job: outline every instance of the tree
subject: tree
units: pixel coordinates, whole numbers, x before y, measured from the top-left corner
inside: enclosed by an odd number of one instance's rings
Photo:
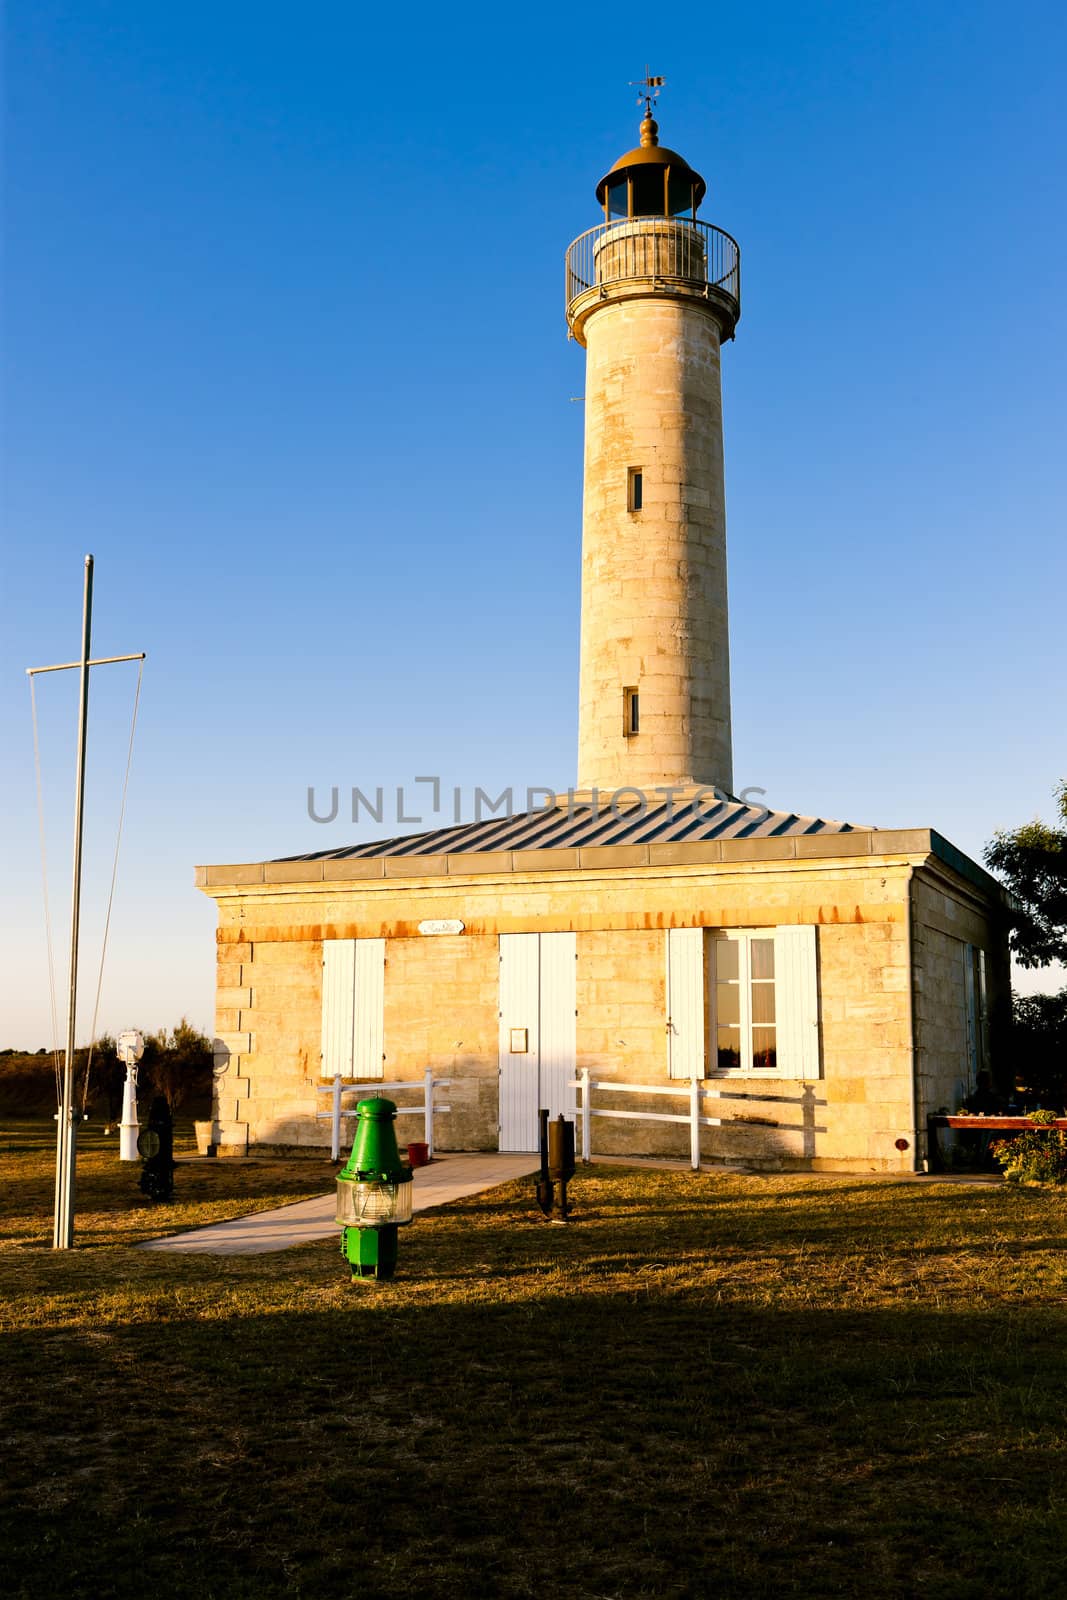
[[[1062,1110],[1067,1102],[1067,986],[1057,994],[1042,994],[1013,997],[1011,1047],[1015,1069],[1017,1090],[1028,1104]]]
[[[165,1028],[146,1037],[142,1071],[155,1093],[163,1096],[173,1111],[188,1099],[210,1100],[212,1084],[213,1048],[211,1041],[197,1030],[183,1017],[170,1034]]]
[[[211,1041],[183,1018],[171,1032],[165,1028],[146,1036],[138,1087],[142,1107],[155,1095],[163,1095],[171,1109],[186,1105],[186,1114],[205,1114],[212,1101],[213,1049]],[[56,1078],[52,1051],[28,1052],[0,1051],[0,1112],[6,1115],[24,1116],[53,1115],[56,1101]],[[110,1125],[118,1122],[127,1070],[117,1056],[115,1038],[105,1034],[94,1042],[90,1067],[88,1046],[76,1049],[74,1064],[74,1104],[80,1109],[84,1100],[90,1110],[102,1111]]]
[[[1012,831],[998,831],[983,853],[986,865],[1003,878],[1016,903],[1010,912],[1010,947],[1021,967],[1036,968],[1067,960],[1067,779],[1058,785],[1055,792],[1061,827],[1050,826],[1036,819]]]
[[[81,1062],[76,1092],[79,1105],[86,1094],[85,1077],[88,1072],[88,1086],[87,1101],[91,1104],[102,1098],[105,1104],[108,1125],[117,1123],[121,1110],[125,1070],[118,1060],[115,1037],[105,1034],[93,1043],[91,1066],[87,1049],[76,1052],[76,1062]]]

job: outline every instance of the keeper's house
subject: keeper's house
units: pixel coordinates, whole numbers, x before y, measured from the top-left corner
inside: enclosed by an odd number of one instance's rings
[[[305,858],[199,869],[198,882],[218,903],[218,1141],[222,1149],[329,1142],[316,1085],[337,1073],[362,1081],[411,1079],[417,1089],[427,1066],[452,1079],[435,1133],[442,1148],[535,1149],[538,1107],[574,1114],[574,1068],[587,1065],[594,1077],[655,1084],[697,1075],[714,1079],[724,1098],[709,1106],[723,1121],[703,1134],[705,1156],[769,1166],[909,1171],[922,1156],[926,1112],[958,1103],[988,1061],[990,1016],[1008,992],[1000,890],[988,876],[932,830],[879,831],[711,803],[694,831],[693,817],[593,818],[590,808],[490,822]],[[643,1121],[597,1120],[597,1151],[683,1153],[685,1129]],[[614,1108],[650,1110],[649,1102],[613,1095]]]
[[[706,1078],[719,1095],[704,1108],[722,1120],[703,1131],[705,1157],[787,1167],[908,1170],[923,1161],[926,1113],[956,1106],[990,1062],[990,1022],[1008,1002],[1008,968],[1003,893],[991,877],[932,830],[885,831],[754,808],[733,799],[720,356],[740,317],[739,248],[727,233],[696,218],[706,184],[677,153],[662,147],[649,113],[637,148],[621,158],[596,188],[604,219],[567,251],[567,313],[571,334],[587,351],[578,791],[573,803],[533,813],[295,858],[198,869],[198,885],[219,903],[217,1143],[221,1150],[329,1142],[318,1086],[334,1077],[421,1083],[426,1068],[452,1080],[434,1135],[440,1148],[535,1149],[538,1108],[573,1113],[575,1070],[644,1086]],[[636,1119],[594,1123],[597,1151],[682,1153],[686,1129]],[[657,1102],[618,1094],[612,1108],[646,1111]]]

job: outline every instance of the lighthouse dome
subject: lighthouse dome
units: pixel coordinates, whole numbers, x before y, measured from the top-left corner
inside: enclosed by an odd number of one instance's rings
[[[705,180],[678,153],[658,143],[658,123],[649,114],[640,124],[640,145],[620,157],[597,185],[596,194],[609,222],[613,217],[673,216],[688,212],[695,213],[706,192]]]

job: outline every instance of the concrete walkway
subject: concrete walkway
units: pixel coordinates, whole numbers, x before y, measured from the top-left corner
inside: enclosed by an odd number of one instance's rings
[[[225,1255],[250,1255],[272,1252],[339,1235],[339,1224],[335,1221],[336,1189],[328,1194],[234,1220],[146,1242],[137,1247],[148,1250]],[[476,1194],[537,1170],[539,1158],[532,1154],[475,1153],[436,1157],[431,1164],[414,1172],[413,1210],[418,1213]]]

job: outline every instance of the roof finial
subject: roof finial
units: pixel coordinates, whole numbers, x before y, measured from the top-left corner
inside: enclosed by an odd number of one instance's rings
[[[652,75],[646,62],[646,73],[644,80],[630,80],[630,87],[638,86],[640,91],[637,102],[640,106],[643,100],[645,107],[645,117],[641,125],[641,146],[654,145],[658,143],[658,128],[652,117],[652,107],[665,83],[665,77]],[[650,136],[646,138],[646,128]]]

